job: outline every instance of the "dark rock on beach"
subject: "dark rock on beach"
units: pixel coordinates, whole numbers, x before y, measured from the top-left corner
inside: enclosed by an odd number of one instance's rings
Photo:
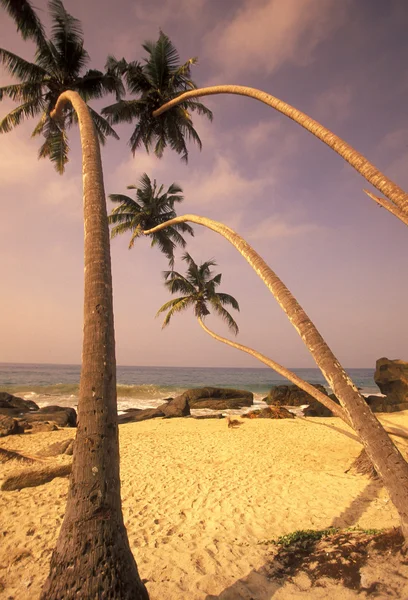
[[[403,404],[408,404],[408,363],[398,359],[392,360],[384,357],[376,360],[376,370],[374,375],[374,379],[382,394],[387,395],[387,404],[395,406]],[[404,410],[404,408],[398,408],[395,410]]]
[[[18,411],[18,413],[25,413],[31,411],[40,410],[37,404],[31,400],[26,400],[8,393],[6,392],[0,392],[0,409],[13,409]]]
[[[289,385],[279,385],[271,389],[267,397],[263,399],[268,405],[281,406],[299,406],[308,404],[309,406],[312,402],[316,402],[312,396],[294,384]],[[324,394],[327,395],[326,389],[320,384],[313,384],[314,387]]]
[[[182,395],[168,401],[164,404],[157,408],[164,413],[165,418],[184,417],[190,415],[190,408],[189,403],[187,397],[185,397],[183,393]]]
[[[0,437],[4,437],[10,435],[19,434],[24,433],[24,427],[18,420],[5,415],[0,415]]]
[[[187,401],[191,409],[202,409],[204,408],[216,410],[237,409],[253,405],[253,393],[248,391],[223,388],[204,387],[206,388],[189,389],[174,400],[178,400],[182,398]]]
[[[37,411],[24,414],[22,421],[29,423],[36,422],[53,422],[62,427],[76,427],[77,417],[75,409],[68,407],[49,406],[41,408]]]
[[[143,409],[131,409],[127,410],[125,414],[118,415],[118,424],[128,423],[133,422],[138,422],[158,417],[165,417],[164,413],[159,408]]]

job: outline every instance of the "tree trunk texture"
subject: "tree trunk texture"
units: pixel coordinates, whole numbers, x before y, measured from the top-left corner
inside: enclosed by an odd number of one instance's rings
[[[57,118],[66,103],[71,102],[78,116],[83,156],[83,180],[85,247],[85,274],[83,347],[78,410],[78,425],[74,449],[72,471],[65,516],[51,560],[50,571],[41,594],[41,600],[99,599],[132,600],[148,600],[148,594],[139,576],[136,563],[130,549],[121,509],[116,387],[116,371],[111,270],[109,235],[102,168],[98,139],[87,106],[76,92],[67,91],[60,96],[52,116]]]
[[[218,233],[228,240],[241,254],[264,282],[288,317],[302,339],[328,383],[339,400],[349,422],[360,438],[376,470],[380,475],[387,490],[400,516],[403,535],[408,544],[408,464],[390,438],[338,361],[308,316],[285,285],[248,243],[234,231],[223,224],[204,217],[188,214],[168,221],[146,232],[148,234],[178,223],[189,221],[206,227]]]
[[[368,194],[373,200],[388,210],[408,226],[408,194],[380,171],[361,154],[331,131],[307,115],[281,100],[260,90],[250,87],[234,85],[220,85],[188,91],[168,102],[152,113],[155,118],[173,107],[191,98],[220,94],[235,94],[250,97],[262,102],[283,114],[300,125],[331,148],[355,169],[372,185],[381,192],[390,200],[374,198]]]
[[[302,379],[289,370],[262,354],[253,349],[223,337],[210,330],[204,323],[201,318],[198,318],[198,322],[205,332],[218,341],[251,355],[293,383],[313,397],[327,408],[332,411],[334,415],[340,418],[349,425],[350,424],[342,408],[330,398],[316,388],[311,384]]]

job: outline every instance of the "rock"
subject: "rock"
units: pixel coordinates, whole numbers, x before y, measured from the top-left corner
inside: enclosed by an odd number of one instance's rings
[[[59,442],[56,442],[47,447],[45,450],[41,452],[41,456],[48,457],[56,456],[64,454],[67,455],[73,455],[73,448],[74,440],[71,438]]]
[[[2,415],[12,417],[21,417],[22,415],[21,411],[15,408],[7,408],[3,407],[5,408],[0,408],[0,415]]]
[[[37,421],[52,421],[61,427],[76,427],[77,417],[75,409],[70,407],[48,406],[42,408],[37,411],[24,414],[22,418],[23,421],[30,423]]]
[[[190,415],[190,408],[188,400],[184,395],[180,395],[174,399],[172,398],[166,403],[158,407],[160,411],[162,411],[165,417],[165,418],[184,417]]]
[[[313,398],[308,407],[304,409],[303,413],[305,417],[330,417],[334,416],[332,411],[318,401]]]
[[[374,375],[374,379],[381,392],[387,396],[387,404],[398,405],[408,402],[408,363],[401,360],[391,360],[385,357],[376,360],[376,370]]]
[[[268,405],[281,406],[299,406],[307,404],[309,405],[313,402],[317,402],[312,396],[292,383],[291,385],[280,385],[271,389],[267,397],[263,399]],[[317,389],[324,394],[327,395],[326,389],[320,384],[311,384]]]
[[[282,407],[269,406],[263,409],[255,411],[251,411],[241,416],[250,419],[257,418],[282,419],[289,418],[293,419],[296,416],[286,409]]]
[[[199,409],[206,408],[215,410],[236,409],[253,405],[253,394],[247,391],[223,388],[217,388],[207,387],[205,388],[189,389],[180,396],[175,399],[176,400],[183,398],[187,401],[191,409]]]
[[[6,392],[0,392],[0,408],[10,408],[17,409],[20,413],[24,412],[28,412],[34,410],[38,410],[39,408],[37,404],[31,400],[26,400],[8,393]]]
[[[130,409],[126,411],[126,414],[118,415],[118,424],[133,422],[137,422],[146,420],[158,417],[164,417],[164,414],[160,408],[154,408],[145,410],[137,409]]]
[[[17,420],[11,417],[4,415],[0,415],[0,437],[4,437],[10,435],[20,434],[24,433],[24,426]]]

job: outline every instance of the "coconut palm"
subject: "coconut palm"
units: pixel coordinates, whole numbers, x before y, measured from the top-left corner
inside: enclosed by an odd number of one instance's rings
[[[364,190],[367,195],[378,204],[385,208],[395,216],[408,225],[408,194],[380,171],[361,154],[351,146],[328,129],[301,111],[281,100],[263,91],[245,86],[233,85],[220,85],[186,91],[177,97],[170,100],[152,113],[153,117],[162,118],[166,111],[172,110],[179,105],[183,105],[198,97],[227,93],[251,97],[266,104],[296,122],[323,142],[336,152],[364,177],[367,181],[384,194],[388,200],[377,196],[369,191]]]
[[[71,478],[65,515],[51,560],[49,574],[41,594],[41,600],[81,598],[104,598],[148,600],[147,591],[139,576],[136,564],[130,549],[121,508],[116,386],[116,370],[111,268],[108,222],[99,144],[93,121],[88,108],[77,92],[67,91],[60,96],[51,118],[61,115],[69,102],[78,114],[83,154],[85,252],[84,316],[82,362],[78,407],[78,419]]]
[[[350,423],[360,438],[376,470],[381,476],[392,501],[397,509],[400,517],[403,535],[408,543],[408,507],[406,501],[408,494],[408,464],[404,459],[347,374],[309,317],[285,285],[276,274],[244,239],[226,225],[201,216],[193,215],[184,215],[144,233],[149,235],[160,229],[186,221],[202,225],[222,235],[235,247],[259,275],[287,315],[291,323],[299,334],[326,380],[339,400],[346,417],[346,422]],[[180,308],[174,310],[181,310],[184,304],[180,304]]]
[[[84,47],[84,41],[80,22],[68,13],[60,0],[49,0],[48,5],[52,24],[51,37],[47,39],[44,28],[28,0],[0,0],[1,4],[15,21],[23,39],[32,39],[36,45],[35,62],[30,62],[5,49],[0,48],[0,62],[12,76],[20,82],[0,88],[0,100],[7,97],[20,104],[0,121],[0,133],[7,133],[27,118],[40,118],[33,131],[32,138],[41,135],[45,138],[39,150],[39,158],[48,157],[54,164],[57,171],[62,173],[68,158],[69,149],[67,131],[77,120],[76,113],[70,104],[66,106],[58,121],[51,119],[50,114],[56,104],[58,97],[66,90],[77,91],[85,102],[102,97],[113,91],[119,99],[124,90],[120,77],[112,70],[103,73],[94,69],[84,70],[90,59]],[[89,107],[90,112],[100,141],[103,145],[107,136],[119,138],[106,119]]]
[[[167,314],[163,323],[163,328],[169,324],[173,315],[190,307],[194,308],[195,315],[200,322],[210,313],[209,306],[225,321],[229,329],[236,335],[239,331],[238,326],[231,314],[223,307],[230,306],[239,312],[239,305],[235,298],[228,294],[217,292],[216,289],[221,282],[222,274],[214,275],[210,268],[217,265],[213,259],[197,265],[189,254],[185,253],[182,258],[187,264],[186,277],[173,270],[164,272],[165,285],[171,293],[181,292],[183,296],[171,300],[163,305],[158,311],[157,315],[167,311]]]
[[[140,179],[139,185],[130,185],[126,188],[136,190],[136,201],[128,196],[119,194],[111,194],[109,197],[111,201],[118,204],[112,211],[108,218],[110,224],[114,226],[111,231],[111,238],[130,232],[131,236],[129,244],[129,250],[133,247],[135,240],[147,230],[176,217],[173,204],[183,202],[182,189],[178,184],[172,183],[165,192],[163,184],[159,188],[155,180],[152,182],[145,172]],[[186,242],[180,232],[194,235],[193,228],[184,222],[152,234],[151,247],[157,245],[169,260],[170,267],[174,267],[174,251],[177,245],[185,248]]]
[[[195,112],[212,120],[212,112],[201,103],[195,100],[189,100],[157,120],[152,117],[153,111],[179,94],[197,87],[191,78],[190,67],[197,62],[197,58],[191,58],[181,65],[179,54],[167,36],[161,31],[157,42],[146,41],[142,46],[148,55],[142,64],[138,62],[117,61],[113,56],[109,58],[107,65],[110,70],[124,75],[129,93],[139,97],[131,100],[120,100],[114,104],[103,109],[102,114],[106,115],[110,123],[115,124],[126,122],[130,123],[137,121],[129,142],[133,154],[143,144],[148,152],[153,148],[157,157],[162,157],[164,149],[169,146],[179,154],[186,163],[188,159],[188,152],[185,139],[194,140],[201,150],[201,141],[193,125],[191,112]]]

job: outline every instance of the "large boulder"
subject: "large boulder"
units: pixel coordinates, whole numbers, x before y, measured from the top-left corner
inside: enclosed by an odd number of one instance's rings
[[[133,422],[138,422],[158,417],[163,417],[165,416],[161,409],[162,408],[141,409],[129,409],[123,414],[118,415],[118,424]]]
[[[22,418],[23,421],[29,423],[41,421],[42,422],[53,422],[62,427],[76,427],[77,417],[75,409],[70,407],[48,406],[42,408],[37,411],[24,414]]]
[[[18,413],[25,413],[31,411],[38,410],[39,408],[37,404],[31,400],[26,400],[8,393],[6,392],[0,392],[0,409],[14,409],[18,411]]]
[[[387,405],[398,405],[408,403],[408,363],[401,360],[391,360],[385,357],[376,360],[376,370],[374,375],[374,379],[382,394],[387,395]]]
[[[8,416],[4,415],[0,415],[0,437],[4,437],[9,435],[18,434],[24,433],[24,426],[17,420]]]
[[[267,397],[263,399],[268,405],[281,406],[299,406],[308,404],[309,405],[316,401],[312,396],[294,384],[288,385],[279,385],[271,389]],[[327,396],[326,390],[322,384],[312,384],[315,388]]]
[[[190,408],[188,400],[183,394],[171,400],[157,408],[164,413],[165,418],[184,417],[190,415]]]
[[[202,409],[204,408],[216,410],[237,409],[253,405],[253,393],[245,390],[239,390],[223,388],[204,387],[206,388],[197,388],[188,390],[174,400],[183,399],[187,401],[191,409]]]

